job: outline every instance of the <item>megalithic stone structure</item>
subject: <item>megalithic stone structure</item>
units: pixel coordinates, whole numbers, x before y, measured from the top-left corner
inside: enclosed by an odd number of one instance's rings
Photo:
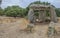
[[[28,19],[31,21],[29,22],[33,22],[34,16],[34,14],[33,9],[30,9],[28,13]]]
[[[35,22],[36,19],[34,18],[36,18],[34,14],[34,10],[38,10],[39,12],[39,17],[38,15],[39,19],[39,20],[44,21],[46,20],[46,10],[49,10],[50,12],[49,11],[50,15],[50,20],[56,23],[57,21],[57,16],[55,10],[55,8],[54,7],[50,5],[46,5],[36,4],[32,4],[30,7],[30,9],[28,13],[28,19],[33,22]]]
[[[42,13],[40,10],[39,15],[39,21],[42,21],[43,20],[42,16],[43,18]]]
[[[56,24],[57,20],[57,16],[54,8],[52,7],[50,7],[50,11],[51,15],[50,13],[51,17],[51,21],[55,22]]]
[[[39,14],[39,20],[44,21],[45,21],[45,17],[46,17],[45,11],[40,11]]]
[[[55,30],[55,23],[51,21],[48,28],[48,38],[55,38],[54,36],[55,32],[54,34]]]

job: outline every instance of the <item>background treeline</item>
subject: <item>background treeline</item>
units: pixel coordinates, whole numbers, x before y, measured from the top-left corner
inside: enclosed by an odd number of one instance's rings
[[[35,1],[36,2],[32,2],[32,3],[28,5],[28,7],[24,8],[20,7],[15,5],[16,6],[7,6],[9,7],[2,9],[1,7],[0,10],[0,16],[4,16],[17,17],[23,17],[27,16],[29,9],[29,6],[33,4],[42,4],[47,5],[51,5],[51,4],[47,2]],[[55,9],[57,16],[60,17],[60,8],[56,8],[56,7],[52,5]],[[49,16],[48,12],[47,11],[47,16]],[[37,12],[36,15],[38,15]]]

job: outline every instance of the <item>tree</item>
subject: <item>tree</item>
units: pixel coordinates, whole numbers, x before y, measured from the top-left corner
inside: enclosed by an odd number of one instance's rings
[[[48,5],[52,5],[48,2],[46,2],[37,1],[33,2],[28,5],[28,7],[33,4],[41,4]]]
[[[60,17],[60,8],[56,8],[55,10],[58,17]]]
[[[24,17],[25,15],[26,10],[18,6],[8,6],[7,9],[6,7],[4,11],[6,16],[17,17]]]
[[[4,13],[2,8],[0,8],[0,16],[4,15]]]

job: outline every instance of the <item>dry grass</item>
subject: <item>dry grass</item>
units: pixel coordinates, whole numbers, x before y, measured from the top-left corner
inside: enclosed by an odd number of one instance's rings
[[[47,30],[48,30],[48,24],[45,25],[37,25],[34,28],[35,29],[34,33],[27,33],[23,31],[20,31],[20,30],[24,30],[27,26],[29,24],[29,21],[26,20],[26,19],[23,18],[1,17],[0,22],[2,21],[2,23],[0,24],[0,38],[47,38]],[[57,26],[54,27],[57,29],[57,31],[60,30],[59,28],[60,28],[60,26],[59,26],[60,24],[59,23],[60,23],[60,21],[56,24]],[[59,36],[55,38],[59,38]],[[58,27],[59,27],[59,28]]]

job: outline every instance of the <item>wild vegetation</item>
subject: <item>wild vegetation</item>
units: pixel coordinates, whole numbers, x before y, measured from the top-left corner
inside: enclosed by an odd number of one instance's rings
[[[7,6],[9,7],[2,9],[1,7],[0,10],[0,16],[4,16],[17,17],[23,17],[27,16],[29,9],[29,6],[32,4],[42,4],[47,5],[51,5],[51,4],[47,2],[35,1],[36,2],[32,2],[32,3],[28,5],[28,7],[24,8],[20,7],[15,5],[16,6]],[[52,5],[54,7],[55,7],[56,10],[55,10],[57,14],[58,17],[60,17],[60,8],[56,8],[56,7]],[[47,11],[47,16],[49,16],[48,12]],[[36,15],[38,15],[37,12]]]

